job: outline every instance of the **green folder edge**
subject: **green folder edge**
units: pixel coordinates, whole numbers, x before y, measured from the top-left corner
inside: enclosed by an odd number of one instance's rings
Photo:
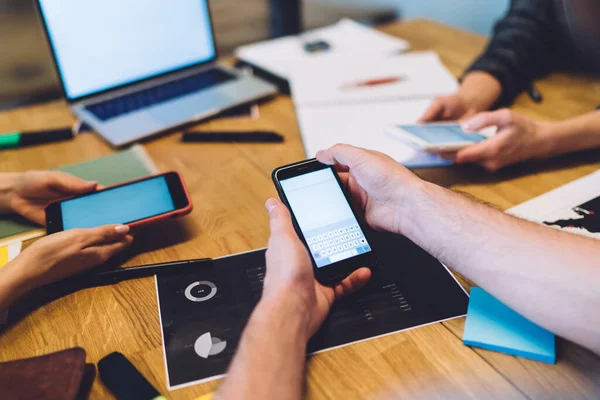
[[[55,170],[69,173],[80,178],[97,182],[102,185],[108,186],[140,178],[156,173],[157,169],[142,145],[136,145],[127,150],[81,163],[69,165],[57,168]],[[0,217],[0,244],[5,244],[17,240],[26,240],[45,235],[45,229],[17,215]]]

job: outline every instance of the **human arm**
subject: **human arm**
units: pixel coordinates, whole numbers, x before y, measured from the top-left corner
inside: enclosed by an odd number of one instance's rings
[[[377,228],[405,235],[441,261],[468,278],[525,317],[565,338],[582,345],[600,354],[600,278],[600,243],[596,240],[559,231],[510,216],[459,194],[421,180],[392,159],[380,153],[368,151],[345,145],[338,145],[316,156],[322,162],[338,165],[339,169],[348,171],[348,187],[369,224]]]
[[[519,93],[530,86],[533,80],[546,74],[556,66],[560,48],[553,2],[545,0],[513,0],[507,14],[496,24],[492,37],[485,50],[464,73],[460,87],[456,94],[438,97],[421,118],[420,123],[444,120],[463,120],[472,116],[478,112],[489,110],[496,104],[509,105]]]
[[[87,229],[74,229],[53,234],[40,239],[27,248],[16,258],[0,269],[0,312],[6,309],[13,303],[26,294],[41,286],[57,281],[103,263],[113,256],[131,245],[133,239],[129,232],[129,227],[125,225],[108,225],[102,227]]]
[[[441,96],[435,99],[419,120],[419,123],[423,123],[435,121],[455,121],[464,120],[473,116],[479,112],[485,111],[491,108],[496,102],[500,96],[502,89],[500,82],[493,76],[486,72],[480,71],[474,71],[465,75],[456,94]]]
[[[242,338],[225,380],[215,398],[222,399],[265,399],[270,398],[301,399],[303,391],[304,375],[307,342],[324,321],[335,299],[356,290],[365,284],[370,277],[370,270],[365,268],[358,270],[333,288],[321,285],[316,282],[308,252],[294,231],[289,212],[279,200],[269,199],[266,205],[270,217],[271,235],[266,256],[267,270],[262,297],[252,314],[243,334]]]
[[[86,193],[96,190],[98,183],[85,181],[66,173],[54,171],[29,171],[24,173],[0,173],[0,214],[17,213],[28,219],[41,225],[45,225],[45,206],[51,202],[63,198]]]
[[[464,129],[475,131],[491,126],[498,126],[497,134],[485,141],[465,147],[457,152],[452,158],[458,163],[476,163],[491,171],[495,171],[507,165],[528,159],[541,158],[547,158],[571,152],[600,147],[600,112],[596,111],[574,118],[559,122],[536,121],[507,109],[492,112],[480,113],[463,124]]]

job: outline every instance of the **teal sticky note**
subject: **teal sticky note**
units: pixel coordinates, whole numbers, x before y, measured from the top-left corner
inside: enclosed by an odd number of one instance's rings
[[[480,288],[475,287],[471,289],[463,340],[464,345],[473,346],[548,363],[555,363],[556,357],[555,335],[552,333],[528,320],[505,305]]]

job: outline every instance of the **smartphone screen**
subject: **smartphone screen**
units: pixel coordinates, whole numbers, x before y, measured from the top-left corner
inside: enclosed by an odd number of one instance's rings
[[[372,251],[358,222],[331,168],[327,168],[280,180],[280,184],[307,244],[317,267],[321,268],[346,259]]]
[[[141,181],[107,190],[64,201],[60,203],[64,230],[76,228],[90,228],[110,224],[125,224],[173,211],[175,210],[175,205],[165,176],[160,176]]]
[[[472,132],[466,132],[457,124],[447,124],[441,125],[431,124],[427,125],[402,125],[397,127],[408,132],[426,142],[432,144],[438,144],[462,142],[480,142],[487,139],[487,137],[478,133]]]

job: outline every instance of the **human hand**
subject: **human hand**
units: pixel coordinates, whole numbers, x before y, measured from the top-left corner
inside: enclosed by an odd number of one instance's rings
[[[475,163],[480,165],[490,172],[494,172],[507,165],[528,159],[545,156],[548,152],[548,147],[551,141],[551,136],[546,133],[550,124],[546,122],[538,122],[507,109],[497,111],[480,113],[463,124],[463,129],[470,131],[477,131],[490,126],[497,126],[497,133],[489,139],[466,147],[460,150],[454,155],[443,155],[447,158],[454,158],[457,163]]]
[[[11,174],[7,192],[5,196],[5,201],[9,209],[36,223],[43,225],[45,224],[45,209],[46,205],[53,201],[70,196],[87,193],[96,190],[98,185],[96,182],[88,182],[66,173],[53,171],[30,171],[23,173]]]
[[[134,239],[129,233],[129,227],[125,225],[107,225],[101,227],[86,229],[73,229],[52,234],[36,241],[12,261],[0,270],[4,277],[0,281],[10,282],[13,296],[18,297],[36,288],[52,282],[57,281],[103,263],[113,256],[131,245]]]
[[[261,303],[278,303],[282,301],[292,301],[293,307],[301,313],[306,319],[307,333],[310,338],[323,323],[333,304],[334,300],[357,290],[366,284],[370,278],[372,272],[367,268],[362,268],[354,272],[340,283],[332,287],[323,286],[315,280],[312,264],[308,251],[298,237],[293,227],[290,214],[285,205],[278,200],[272,198],[265,203],[270,219],[271,234],[266,255],[266,261],[267,269]]]
[[[443,96],[437,97],[420,118],[418,122],[423,123],[439,121],[454,121],[463,120],[471,117],[477,113],[477,108],[469,102],[466,98],[459,94],[455,94],[453,95]]]
[[[422,181],[415,175],[392,158],[382,153],[342,144],[338,144],[327,150],[318,152],[316,157],[322,163],[335,166],[352,197],[356,206],[364,215],[365,220],[372,228],[401,234],[402,212],[404,203],[406,198],[417,191]]]

